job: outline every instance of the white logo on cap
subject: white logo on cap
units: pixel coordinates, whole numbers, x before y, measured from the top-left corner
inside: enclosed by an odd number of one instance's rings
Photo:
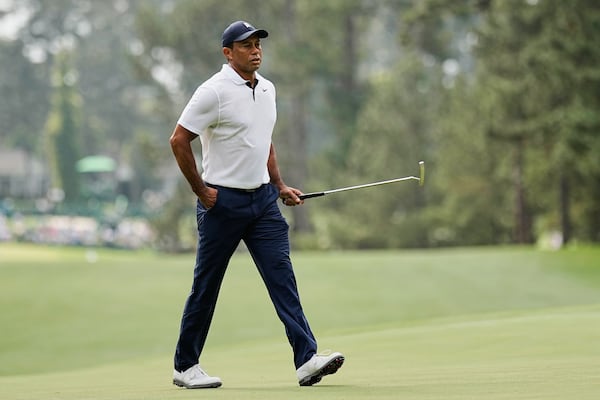
[[[243,24],[245,25],[247,29],[252,29],[252,26],[249,24],[245,22]]]

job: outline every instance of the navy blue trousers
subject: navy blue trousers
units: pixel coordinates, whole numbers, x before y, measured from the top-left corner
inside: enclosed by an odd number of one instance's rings
[[[198,363],[206,340],[224,275],[231,257],[239,244],[243,239],[265,284],[278,316],[282,322],[293,352],[296,370],[316,353],[317,347],[316,341],[303,312],[298,294],[296,280],[290,259],[289,228],[277,205],[278,191],[273,185],[267,184],[252,192],[248,192],[216,186],[218,193],[216,205],[208,210],[198,201],[197,205],[198,241],[197,252],[192,289],[185,303],[174,360],[175,369],[182,371]]]

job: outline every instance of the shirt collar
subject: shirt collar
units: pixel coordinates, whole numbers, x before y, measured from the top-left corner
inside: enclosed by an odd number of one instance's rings
[[[248,81],[243,78],[228,64],[223,64],[222,71],[226,77],[233,81],[236,85],[246,85]],[[256,74],[256,78],[259,83],[262,79],[262,78],[257,72]]]

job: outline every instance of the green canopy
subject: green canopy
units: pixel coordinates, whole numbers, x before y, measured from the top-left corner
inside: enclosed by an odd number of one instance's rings
[[[81,159],[76,163],[76,170],[81,173],[106,172],[113,172],[116,168],[116,162],[111,158],[107,156],[99,155],[94,155],[92,156],[88,156]]]

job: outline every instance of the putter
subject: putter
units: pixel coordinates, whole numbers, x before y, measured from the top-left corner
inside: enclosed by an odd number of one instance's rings
[[[419,177],[414,176],[410,176],[399,178],[376,182],[341,188],[318,192],[314,192],[300,195],[299,198],[303,200],[310,198],[325,196],[325,195],[340,192],[382,185],[411,180],[415,180],[419,181],[419,186],[423,186],[425,177],[425,165],[424,161],[419,161]]]

